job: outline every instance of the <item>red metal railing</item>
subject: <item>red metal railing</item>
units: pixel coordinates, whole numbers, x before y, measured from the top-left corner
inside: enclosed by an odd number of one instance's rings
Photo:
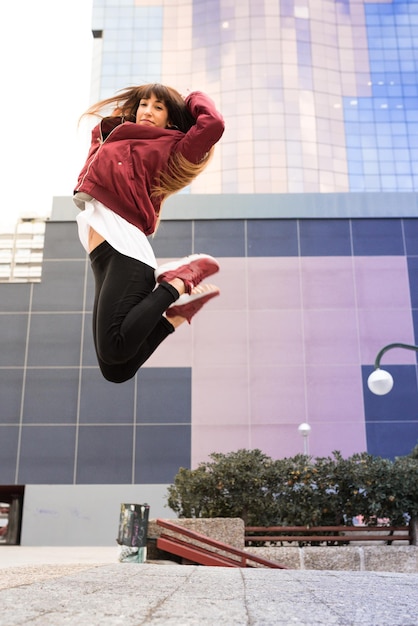
[[[222,542],[215,540],[195,531],[188,529],[168,520],[156,519],[157,525],[176,534],[177,536],[163,532],[157,539],[157,548],[176,555],[191,562],[209,566],[238,567],[248,567],[263,566],[268,568],[285,569],[289,569],[285,566],[280,564],[246,552]],[[204,545],[197,545],[196,541]]]

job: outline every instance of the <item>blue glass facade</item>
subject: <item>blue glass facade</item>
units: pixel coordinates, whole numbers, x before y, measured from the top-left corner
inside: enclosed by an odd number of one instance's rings
[[[365,13],[370,73],[370,96],[353,99],[349,97],[344,98],[344,109],[350,191],[412,191],[417,188],[418,126],[418,89],[417,78],[418,56],[418,41],[416,35],[418,27],[418,7],[417,3],[394,0],[390,3],[372,3],[364,5]]]

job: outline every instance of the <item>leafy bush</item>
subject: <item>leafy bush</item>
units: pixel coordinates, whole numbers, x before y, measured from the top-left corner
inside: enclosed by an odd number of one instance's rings
[[[393,461],[365,453],[356,454],[345,460],[338,451],[330,457],[313,459],[301,454],[291,458],[273,460],[258,449],[250,450],[242,449],[228,454],[212,453],[210,461],[201,464],[194,470],[180,468],[173,485],[168,488],[167,504],[180,517],[240,517],[246,525],[272,526],[277,525],[352,525],[354,517],[361,515],[367,524],[376,524],[382,519],[395,525],[407,523],[410,517],[418,518],[418,445],[409,456],[397,458]]]
[[[225,455],[217,452],[210,455],[214,462],[202,463],[194,470],[180,468],[174,483],[168,490],[168,506],[181,517],[242,517],[246,524],[258,523],[263,524],[274,517],[277,508],[275,495],[271,490],[274,462],[259,450],[242,450]]]

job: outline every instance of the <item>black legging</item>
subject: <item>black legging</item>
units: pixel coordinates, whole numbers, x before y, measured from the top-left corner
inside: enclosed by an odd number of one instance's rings
[[[148,265],[120,253],[110,246],[105,240],[89,254],[95,281],[95,295],[93,313],[93,335],[99,366],[104,377],[111,382],[120,383],[132,378],[140,367],[152,354],[158,346],[175,329],[162,314],[179,296],[177,290],[167,283],[162,283],[155,289],[154,269]]]

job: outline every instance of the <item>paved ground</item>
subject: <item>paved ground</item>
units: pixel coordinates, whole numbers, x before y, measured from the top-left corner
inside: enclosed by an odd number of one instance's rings
[[[0,551],[0,625],[59,626],[63,625],[90,626],[135,626],[152,624],[184,626],[259,626],[331,626],[418,626],[418,574],[371,572],[241,569],[163,564],[119,563],[117,548],[26,548],[18,546],[1,546]]]

